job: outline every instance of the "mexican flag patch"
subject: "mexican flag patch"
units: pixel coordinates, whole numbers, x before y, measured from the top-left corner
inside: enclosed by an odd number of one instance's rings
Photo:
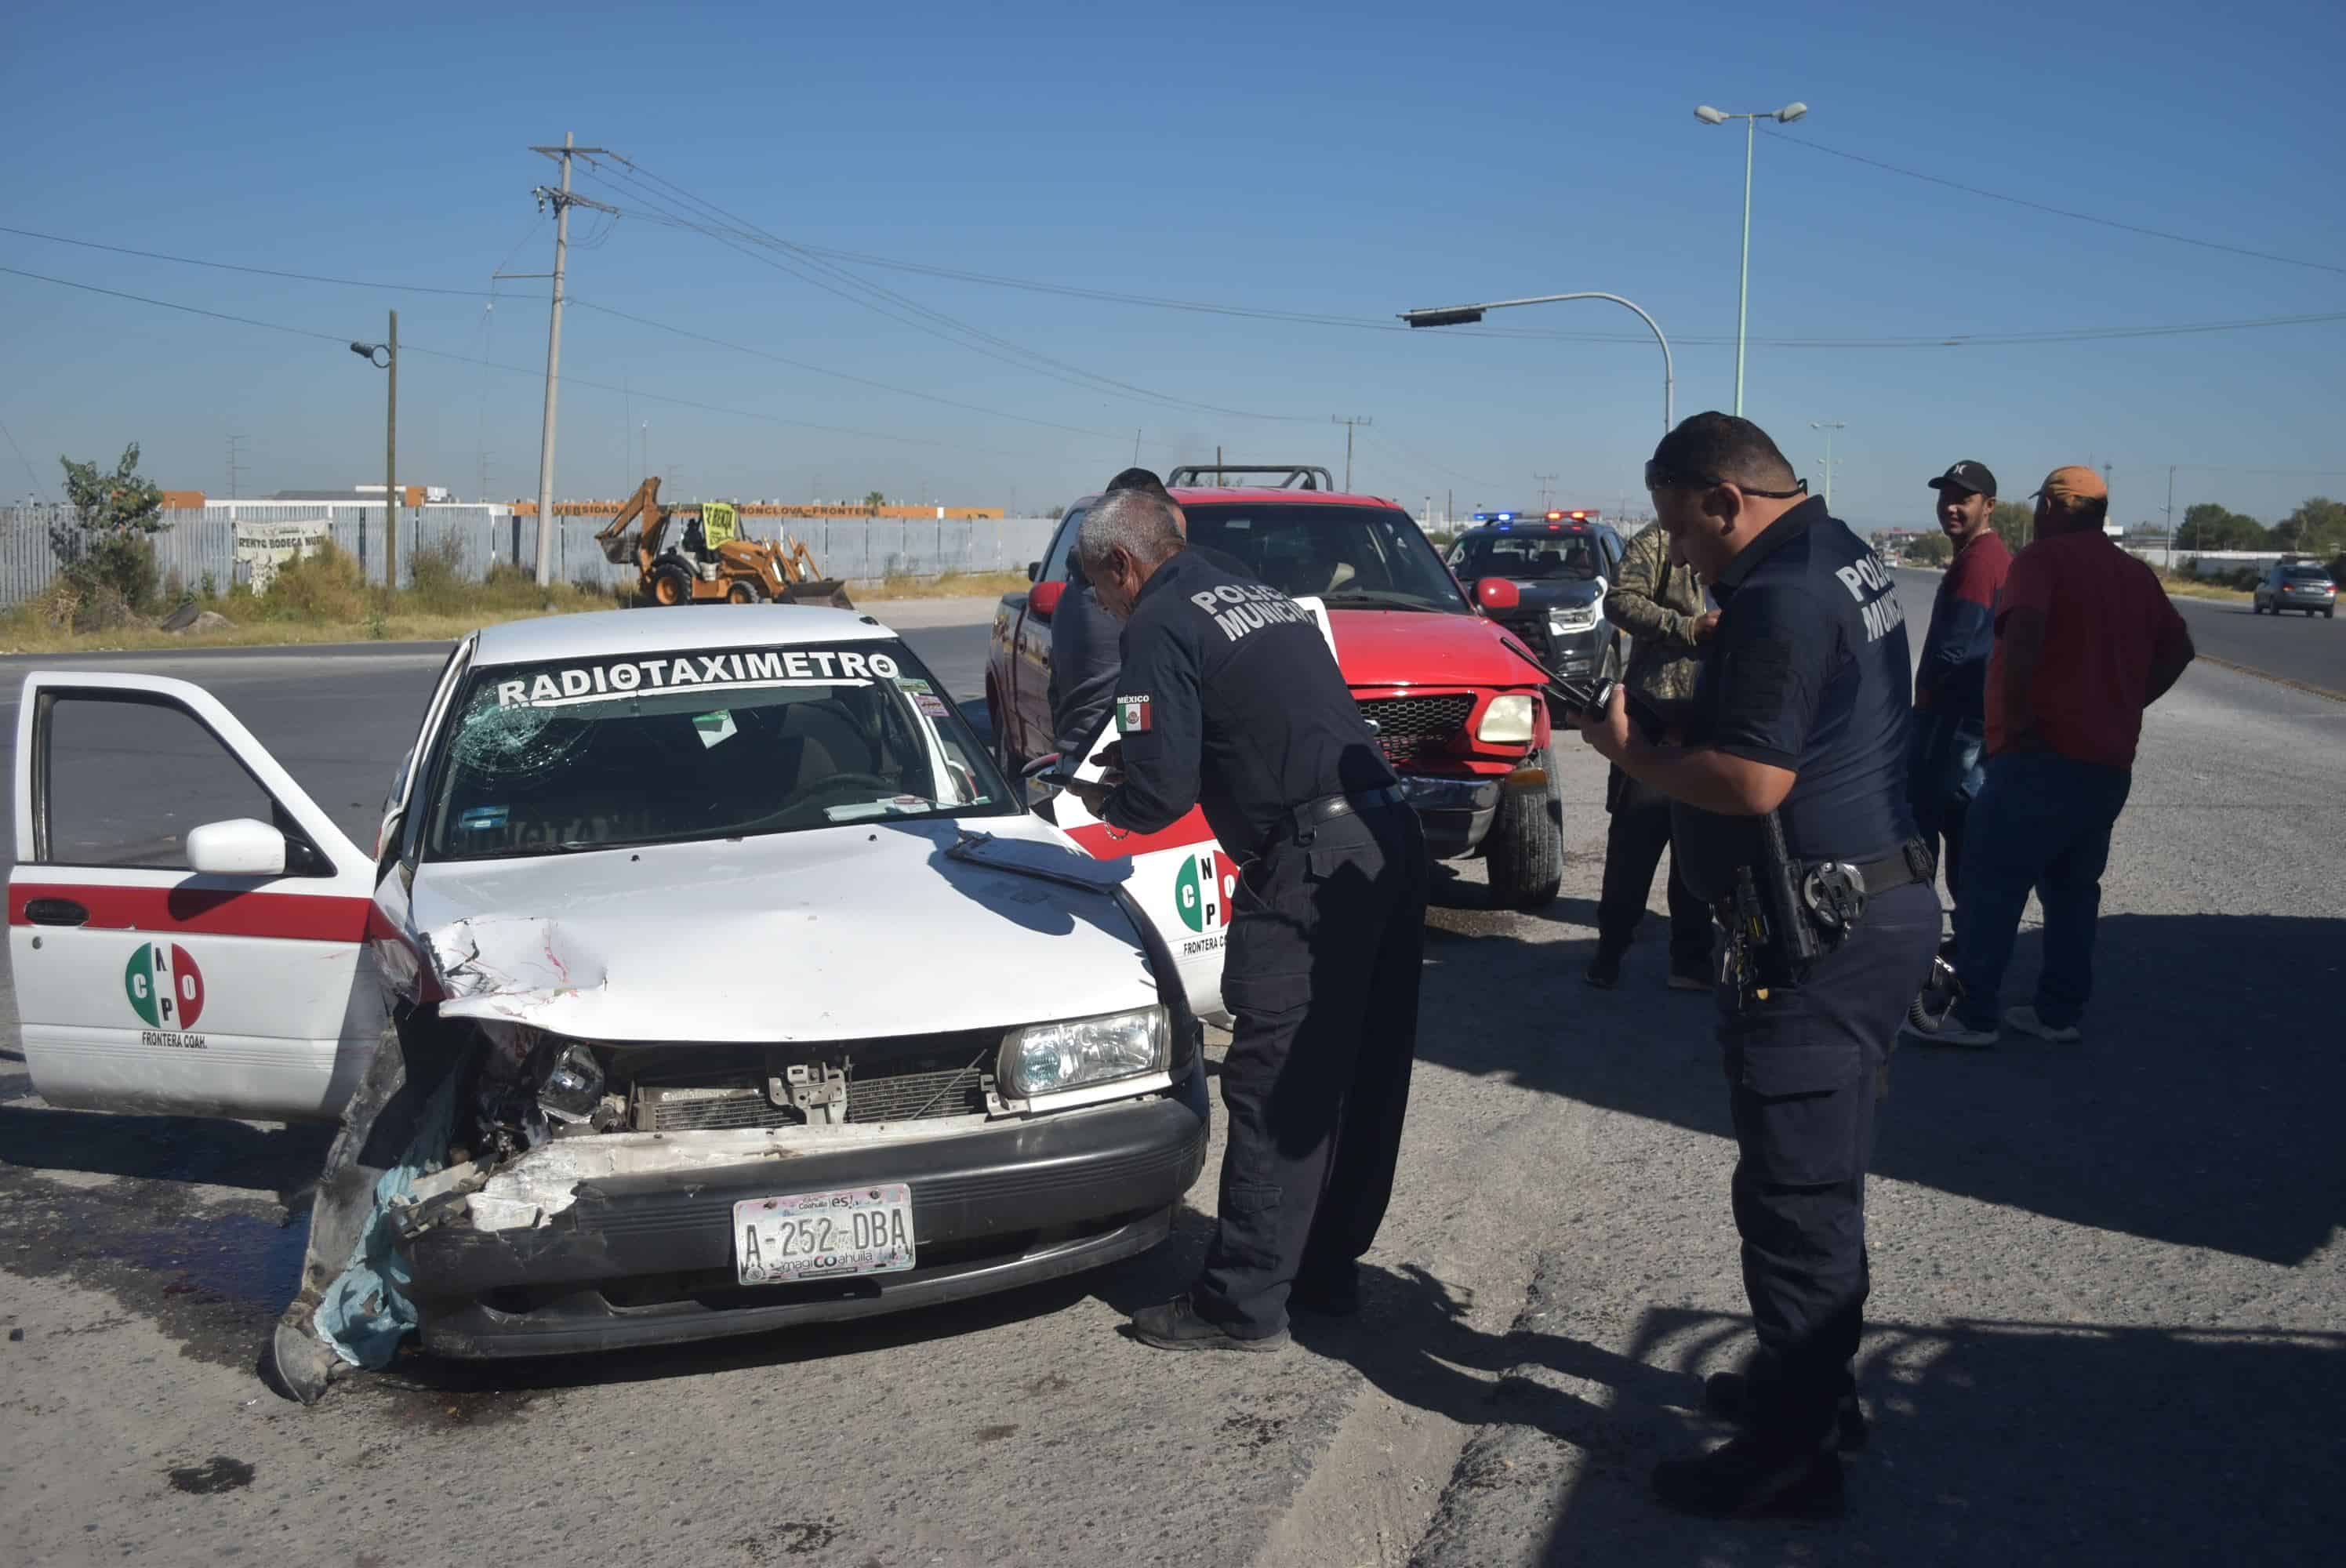
[[[1116,727],[1119,734],[1148,733],[1154,728],[1150,697],[1146,696],[1118,696],[1115,700]]]

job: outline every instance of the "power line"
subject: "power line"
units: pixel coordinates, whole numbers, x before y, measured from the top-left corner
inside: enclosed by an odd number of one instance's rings
[[[2120,221],[1991,190],[1836,148],[1803,137],[1770,129],[1770,136],[1793,145],[1974,196],[2078,221],[2177,243],[2291,266],[2346,275],[2346,266],[2307,260]]]
[[[83,249],[277,279],[402,292],[474,298],[496,298],[492,291],[346,279],[209,260],[68,238],[0,224],[0,232]]]
[[[2015,346],[2201,334],[2334,323],[2346,320],[2346,312],[2311,313],[2129,327],[2071,328],[2017,332],[1946,332],[1875,337],[1753,337],[1747,341],[1774,348],[1821,350],[1873,350]],[[1156,299],[862,257],[869,264],[894,266],[1003,287],[1086,297],[1113,302],[1290,321],[1302,324],[1384,331],[1408,331],[1405,326],[1378,321]],[[492,290],[464,290],[291,272],[97,243],[0,226],[0,231],[190,266],[354,288],[465,296],[495,301],[525,297]],[[1515,340],[1606,344],[1644,344],[1650,339],[1628,334],[1460,328],[1443,331],[1442,337],[1476,336]],[[1729,346],[1734,338],[1689,334],[1673,338],[1673,343],[1689,346]],[[1253,414],[1208,404],[1190,404],[1207,412],[1289,422],[1304,416]],[[678,221],[678,225],[708,234],[708,226]],[[780,267],[766,256],[751,257]]]
[[[44,487],[36,470],[16,442],[12,433],[4,422],[0,422],[0,435],[5,435],[26,470],[35,493],[43,491]]]
[[[1105,440],[1122,440],[1117,434],[1064,424],[992,409],[881,382],[776,355],[754,348],[708,336],[572,297],[567,303],[624,319],[635,323],[767,359],[814,373],[838,378],[974,412]],[[199,259],[69,239],[56,236],[35,234],[36,238],[191,266],[365,289],[405,289],[409,291],[462,294],[491,301],[484,309],[484,321],[496,301],[515,297],[495,290],[459,290],[429,289],[311,274],[299,274]],[[301,331],[230,314],[186,306],[11,268],[0,269],[16,275],[159,306],[279,331]],[[494,369],[513,369],[486,360],[466,358],[461,361]],[[586,386],[597,384],[565,376],[559,380]],[[0,226],[0,232],[28,234],[33,232]],[[305,335],[340,341],[330,335],[311,332]],[[411,347],[411,351],[423,353],[430,351]],[[507,260],[521,248],[518,242]],[[533,221],[532,233],[540,225]],[[885,436],[882,439],[911,439]],[[835,427],[811,426],[826,430]]]
[[[607,307],[574,298],[569,304],[633,323],[814,373],[995,418],[1000,418],[1104,440],[1122,440],[1120,433],[1088,429],[992,409],[933,393],[832,370]]]
[[[1236,417],[1275,422],[1300,422],[1306,416],[1273,414],[1231,408],[1163,393],[1094,372],[990,332],[852,273],[625,158],[614,153],[611,158],[627,171],[624,176],[604,173],[593,158],[588,160],[591,174],[678,224],[742,249],[741,242],[782,253],[799,263],[758,257],[814,286],[971,351],[989,353],[983,343],[1009,355],[1025,369],[1063,380],[1073,378],[1093,392],[1105,390],[1144,401]],[[669,209],[646,184],[655,184],[720,221],[724,228]]]
[[[3,273],[120,300],[343,346],[348,340],[341,336],[178,303],[0,265]],[[924,446],[961,445],[930,439],[790,419],[780,416],[636,390],[632,395],[664,403],[745,418],[783,426]],[[538,378],[542,372],[412,344],[403,344],[401,351]],[[631,389],[572,376],[557,378],[564,384],[626,394]]]

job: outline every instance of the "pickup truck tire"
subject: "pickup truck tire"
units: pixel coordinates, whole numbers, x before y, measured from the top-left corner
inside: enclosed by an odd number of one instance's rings
[[[1554,901],[1560,888],[1563,866],[1562,802],[1552,745],[1535,755],[1548,775],[1545,788],[1503,789],[1496,816],[1483,846],[1494,906],[1519,911],[1543,908]]]

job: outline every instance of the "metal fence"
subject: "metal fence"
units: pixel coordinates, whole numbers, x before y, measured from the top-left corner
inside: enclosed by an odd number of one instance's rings
[[[948,573],[1016,570],[1042,555],[1057,524],[1046,518],[955,520],[744,518],[742,530],[754,538],[771,539],[783,531],[805,544],[827,575],[864,581],[896,576],[933,578]],[[159,575],[195,591],[209,578],[217,589],[250,580],[250,566],[237,560],[236,523],[325,523],[337,546],[358,560],[369,580],[381,580],[383,569],[383,507],[353,503],[239,503],[164,513],[167,526],[151,539]],[[400,581],[410,581],[417,551],[449,552],[460,576],[477,581],[500,564],[535,571],[537,523],[499,505],[430,505],[399,510]],[[50,503],[0,507],[0,607],[13,606],[46,589],[60,570],[51,530],[71,522],[67,508]],[[609,586],[632,578],[634,567],[607,563],[594,537],[607,519],[565,517],[556,534],[554,575],[558,581]]]

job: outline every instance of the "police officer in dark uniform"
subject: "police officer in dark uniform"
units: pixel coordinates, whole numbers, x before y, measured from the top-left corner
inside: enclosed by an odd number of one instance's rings
[[[1714,1376],[1705,1402],[1745,1429],[1723,1448],[1659,1465],[1654,1483],[1665,1504],[1716,1517],[1836,1512],[1843,1484],[1838,1450],[1863,1438],[1851,1371],[1869,1286],[1862,1196],[1872,1144],[1877,1079],[1907,1006],[1929,969],[1940,923],[1930,853],[1917,840],[1906,798],[1904,753],[1911,705],[1910,648],[1895,590],[1863,543],[1806,493],[1774,443],[1753,423],[1712,412],[1691,418],[1664,437],[1647,470],[1658,520],[1722,605],[1678,744],[1660,744],[1633,730],[1620,699],[1582,727],[1588,741],[1633,777],[1673,799],[1673,850],[1691,890],[1720,911],[1731,944],[1719,1025],[1739,1152],[1731,1194],[1760,1351],[1749,1373]]]
[[[1237,1023],[1220,1078],[1229,1126],[1215,1237],[1189,1294],[1134,1313],[1134,1337],[1159,1349],[1270,1350],[1286,1343],[1288,1307],[1340,1314],[1357,1309],[1357,1259],[1371,1247],[1391,1194],[1414,1047],[1429,865],[1422,832],[1316,625],[1284,595],[1187,546],[1173,506],[1142,491],[1108,494],[1080,523],[1076,560],[1105,608],[1125,623],[1107,776],[1076,789],[1106,824],[1136,835],[1163,830],[1197,805],[1239,871],[1225,953],[1221,993]]]

